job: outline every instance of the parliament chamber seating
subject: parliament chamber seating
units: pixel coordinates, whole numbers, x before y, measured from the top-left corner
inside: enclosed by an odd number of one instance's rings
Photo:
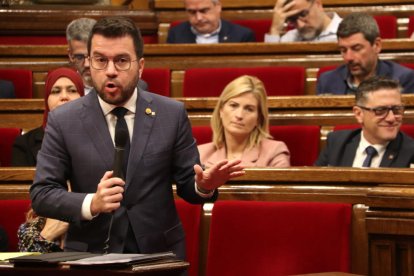
[[[15,94],[16,98],[32,98],[33,92],[33,82],[32,71],[27,69],[14,69],[10,68],[10,69],[6,68],[8,69],[0,69],[0,79],[4,79],[13,82],[15,90]]]
[[[186,237],[186,247],[187,259],[190,264],[190,266],[188,270],[189,276],[197,276],[199,267],[199,247],[200,231],[201,209],[201,205],[196,205],[188,203],[181,199],[176,199],[175,202],[178,214],[183,225]]]
[[[30,208],[30,200],[26,199],[2,199],[0,202],[0,210],[2,210],[0,213],[0,226],[3,227],[7,234],[8,238],[8,251],[13,252],[18,251],[17,244],[18,243],[17,234],[18,227],[25,222],[26,218],[26,214]]]
[[[316,160],[319,154],[320,136],[320,127],[315,125],[289,125],[285,126],[270,126],[269,130],[274,139],[285,142],[290,152],[291,156],[291,166],[312,166]]]
[[[305,91],[305,68],[300,66],[273,66],[269,67],[255,67],[233,68],[192,68],[185,70],[185,73],[183,83],[183,97],[218,97],[221,93],[227,84],[236,78],[243,75],[250,75],[255,76],[261,80],[264,83],[268,96],[272,96],[303,95]]]
[[[264,19],[235,19],[230,21],[234,23],[248,28],[252,30],[255,34],[256,42],[264,42],[265,34],[269,32],[272,22],[272,18],[266,18]],[[380,31],[380,35],[382,39],[392,39],[398,37],[398,33],[397,18],[392,15],[375,15],[373,16],[377,23]],[[171,21],[169,29],[184,21],[176,20],[172,22]]]
[[[303,125],[290,125],[288,126],[270,126],[269,131],[275,140],[282,141],[286,143],[291,155],[291,166],[312,166],[319,154],[320,134],[320,127],[311,125],[307,126]],[[193,135],[196,140],[197,145],[212,142],[212,130],[210,126],[192,126]]]
[[[211,127],[209,126],[192,126],[192,133],[194,138],[195,138],[197,145],[201,145],[203,144],[212,142],[213,137],[213,133]]]
[[[148,85],[148,90],[154,93],[169,97],[170,95],[170,82],[171,84],[170,75],[170,69],[166,68],[145,68],[142,74],[142,79],[146,81]]]
[[[206,272],[206,276],[225,275],[258,275],[292,275],[310,273],[333,272],[350,272],[350,248],[351,218],[351,205],[338,203],[296,202],[271,202],[226,200],[228,201],[217,201],[212,210],[208,248]]]
[[[12,153],[12,148],[15,138],[21,134],[21,129],[19,128],[0,128],[0,166],[3,167],[8,167],[11,165]]]

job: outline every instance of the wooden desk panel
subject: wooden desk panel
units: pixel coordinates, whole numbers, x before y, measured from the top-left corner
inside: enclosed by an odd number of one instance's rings
[[[352,273],[364,275],[377,275],[369,272],[369,268],[381,271],[400,271],[406,267],[412,267],[410,259],[400,258],[407,246],[411,246],[414,238],[414,185],[414,171],[410,169],[394,169],[388,168],[374,169],[297,167],[282,169],[247,169],[245,176],[233,180],[220,188],[219,200],[295,201],[341,202],[353,204],[351,248],[352,252]],[[0,199],[8,199],[27,198],[29,184],[34,176],[34,168],[0,168]],[[202,222],[200,267],[205,264],[206,248],[208,241],[208,230],[212,204],[206,204],[204,209]],[[17,189],[20,184],[20,191],[11,192],[11,188]]]

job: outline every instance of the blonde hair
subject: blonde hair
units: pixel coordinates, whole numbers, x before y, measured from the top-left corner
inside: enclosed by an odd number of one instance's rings
[[[252,93],[258,101],[258,125],[251,131],[247,147],[250,148],[260,143],[263,138],[272,138],[269,132],[269,128],[268,111],[266,90],[262,81],[256,77],[247,75],[243,75],[233,80],[225,87],[220,96],[213,112],[211,120],[211,125],[213,132],[213,142],[217,149],[225,145],[225,135],[223,125],[220,116],[220,111],[226,102],[233,98],[234,98],[246,93]]]

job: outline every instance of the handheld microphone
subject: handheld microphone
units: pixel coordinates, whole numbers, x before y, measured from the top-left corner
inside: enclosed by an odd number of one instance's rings
[[[125,129],[119,128],[115,130],[115,141],[113,171],[113,177],[118,177],[125,180],[124,169],[123,171],[124,163],[124,159],[125,149],[129,136],[128,132]],[[112,212],[110,221],[109,226],[107,238],[105,242],[103,250],[106,255],[108,253],[110,237],[113,221],[114,212]]]
[[[113,168],[113,177],[118,177],[124,180],[125,180],[124,169],[123,171],[124,163],[124,158],[125,148],[127,143],[127,139],[129,139],[129,135],[125,130],[121,128],[122,129],[116,129],[115,136],[115,150]]]

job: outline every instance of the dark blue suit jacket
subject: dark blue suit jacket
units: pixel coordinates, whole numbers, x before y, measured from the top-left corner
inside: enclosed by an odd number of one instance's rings
[[[199,156],[196,144],[192,135],[190,123],[184,105],[178,101],[140,90],[137,97],[133,136],[131,142],[125,189],[120,208],[113,213],[114,218],[108,252],[123,252],[124,245],[130,241],[131,236],[127,234],[129,224],[132,229],[135,240],[141,253],[149,253],[165,251],[173,251],[180,258],[185,258],[185,248],[184,231],[176,210],[174,201],[172,183],[176,183],[177,195],[192,203],[202,203],[207,200],[196,194],[193,164],[199,163]],[[93,92],[85,96],[65,104],[49,113],[47,126],[41,149],[38,154],[35,179],[30,191],[33,209],[40,215],[70,222],[65,242],[65,250],[72,251],[102,252],[108,231],[111,214],[100,214],[89,222],[81,219],[81,207],[87,193],[94,193],[105,171],[113,170],[114,145],[110,135],[106,120],[99,104],[97,93]],[[71,184],[72,192],[67,192],[67,179]],[[213,199],[218,198],[216,193]]]
[[[361,137],[361,129],[355,130],[345,130],[335,131],[328,134],[326,148],[321,153],[315,163],[316,166],[331,166],[352,167],[352,166]],[[414,164],[414,140],[410,137],[400,131],[396,138],[388,144],[386,151],[380,164],[380,167],[409,168],[410,164]]]
[[[253,31],[250,29],[233,23],[225,20],[221,20],[221,29],[219,33],[219,43],[224,43],[251,42],[255,42],[255,37]],[[168,35],[167,39],[167,43],[196,43],[196,35],[191,31],[191,27],[190,22],[186,21],[170,29]]]
[[[0,80],[0,98],[15,98],[14,87],[13,83],[9,81],[4,80]]]
[[[347,80],[349,73],[347,66],[345,64],[340,66],[333,70],[322,73],[320,76],[317,83],[317,94],[329,93],[330,94],[342,94],[355,93],[347,86]],[[399,80],[400,84],[403,88],[403,93],[414,93],[414,70],[410,69],[392,61],[385,61],[379,60],[377,68],[377,76],[384,76],[395,80]]]

